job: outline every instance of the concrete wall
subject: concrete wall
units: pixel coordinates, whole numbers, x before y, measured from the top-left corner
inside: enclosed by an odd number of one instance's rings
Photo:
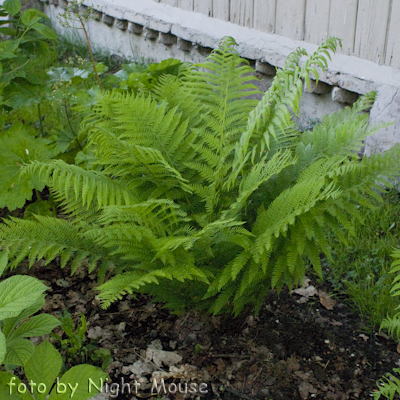
[[[187,61],[198,62],[203,60],[224,36],[233,36],[237,42],[239,53],[256,67],[258,76],[263,78],[262,87],[266,91],[274,74],[275,67],[282,67],[288,54],[300,46],[304,48],[310,53],[316,50],[317,45],[263,32],[210,17],[204,14],[185,10],[148,0],[89,0],[84,3],[93,6],[96,11],[87,26],[93,45],[110,50],[114,53],[128,57],[149,59],[157,61],[172,57]],[[302,123],[306,124],[308,120],[320,118],[326,113],[331,113],[356,100],[361,95],[373,90],[379,94],[370,114],[372,124],[394,121],[393,125],[384,129],[366,142],[366,153],[386,150],[396,143],[400,143],[400,71],[391,67],[381,65],[349,55],[336,54],[329,65],[329,69],[319,76],[324,85],[320,85],[304,95],[302,110]],[[63,12],[63,0],[43,0],[45,11],[52,19],[55,28],[61,31],[65,29],[60,26],[56,17]]]

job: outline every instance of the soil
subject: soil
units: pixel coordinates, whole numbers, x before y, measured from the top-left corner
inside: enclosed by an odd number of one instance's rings
[[[113,361],[107,368],[110,378],[109,383],[130,383],[132,388],[130,395],[108,389],[110,398],[124,399],[157,398],[151,391],[152,379],[160,385],[163,377],[167,393],[161,399],[181,399],[189,397],[199,399],[278,399],[296,400],[313,398],[330,400],[359,399],[370,399],[378,378],[400,365],[400,355],[394,342],[377,333],[366,333],[364,322],[343,302],[334,300],[327,294],[329,287],[320,288],[307,281],[302,295],[283,290],[279,296],[272,290],[258,316],[244,314],[235,319],[228,316],[213,317],[191,312],[177,317],[144,295],[135,299],[129,296],[105,310],[101,309],[94,289],[96,285],[95,276],[87,276],[83,269],[72,277],[67,269],[39,267],[30,270],[22,264],[22,273],[30,273],[50,286],[43,311],[54,314],[67,308],[76,322],[82,313],[86,316],[88,340],[97,341],[97,346],[111,351]],[[181,393],[171,394],[178,386],[185,393],[184,382],[203,384],[203,395],[199,391],[187,396]],[[134,382],[141,383],[137,395],[134,390]]]

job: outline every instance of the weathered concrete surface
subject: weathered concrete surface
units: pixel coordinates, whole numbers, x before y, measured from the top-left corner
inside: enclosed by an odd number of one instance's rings
[[[257,61],[273,67],[282,67],[288,54],[298,47],[304,47],[310,54],[317,49],[316,45],[262,32],[205,16],[148,0],[85,0],[84,4],[93,6],[107,23],[93,20],[88,23],[88,29],[94,46],[107,48],[116,54],[137,59],[151,59],[157,61],[172,57],[186,61],[201,62],[211,49],[216,48],[223,36],[233,36],[237,42],[239,54],[246,59]],[[398,90],[400,86],[400,71],[352,56],[339,54],[332,57],[328,70],[320,75],[320,80],[328,85],[359,94],[364,94],[373,90],[379,94],[371,113],[371,123],[395,121],[393,125],[386,128],[367,142],[366,149],[367,154],[386,149],[396,143],[400,143],[400,119]],[[321,118],[324,113],[330,113],[344,106],[339,102],[346,98],[351,102],[352,95],[336,88],[333,92],[335,101],[327,94],[305,93],[303,100],[303,113],[302,120]],[[63,10],[61,6],[45,5],[45,11],[52,19],[56,29],[62,30],[55,17]],[[128,29],[115,28],[115,21],[128,21]],[[144,27],[142,34],[140,27]]]
[[[386,127],[382,129],[376,134],[368,138],[366,142],[366,154],[370,155],[370,154],[387,150],[397,143],[400,143],[400,92],[399,87],[389,86],[382,86],[377,89],[378,97],[370,112],[370,120],[372,124],[379,124],[393,122],[391,126]]]

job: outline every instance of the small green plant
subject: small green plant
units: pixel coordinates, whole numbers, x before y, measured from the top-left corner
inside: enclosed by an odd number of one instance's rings
[[[8,278],[0,282],[0,366],[4,365],[7,371],[0,372],[0,398],[18,400],[61,400],[66,398],[64,394],[68,391],[71,398],[82,400],[89,399],[99,392],[94,385],[91,391],[88,390],[90,379],[100,388],[99,382],[105,381],[107,375],[99,369],[90,365],[81,365],[71,368],[59,379],[62,363],[61,356],[55,348],[47,341],[35,347],[33,343],[27,338],[49,334],[60,323],[54,316],[47,314],[32,315],[41,309],[45,302],[43,293],[48,288],[36,278],[28,276],[17,275]],[[0,276],[7,265],[8,252],[3,250],[0,254]],[[29,385],[25,384],[21,379],[9,371],[13,370],[18,366],[22,368]],[[52,386],[58,378],[56,385]]]
[[[55,327],[59,325],[59,321],[53,316],[48,314],[40,314],[33,317],[31,316],[41,309],[45,302],[43,293],[47,288],[42,282],[35,278],[27,276],[16,275],[1,281],[0,284],[0,364],[5,363],[9,370],[16,366],[22,366],[31,358],[34,352],[35,348],[32,342],[26,338],[37,336],[41,336],[50,333]],[[0,251],[0,277],[7,265],[8,251]]]
[[[78,400],[86,400],[93,397],[99,393],[103,383],[107,379],[107,375],[100,369],[93,366],[84,364],[73,367],[63,374],[61,378],[59,376],[62,365],[62,359],[60,353],[47,341],[45,341],[35,348],[32,356],[23,366],[24,374],[29,384],[22,382],[19,377],[7,372],[0,372],[0,394],[1,398],[20,400],[63,400],[67,398],[72,398]]]
[[[67,310],[64,310],[64,313],[60,314],[59,319],[61,327],[67,337],[64,339],[60,336],[53,333],[50,335],[59,341],[61,345],[61,349],[67,353],[66,360],[68,364],[74,365],[86,362],[92,361],[96,363],[100,362],[103,370],[105,370],[112,361],[111,352],[107,349],[99,348],[94,340],[88,342],[86,335],[87,325],[85,317],[82,313],[80,319],[80,321],[76,327],[71,316]]]
[[[194,350],[196,354],[200,354],[203,350],[203,348],[200,343],[197,343],[195,346]]]

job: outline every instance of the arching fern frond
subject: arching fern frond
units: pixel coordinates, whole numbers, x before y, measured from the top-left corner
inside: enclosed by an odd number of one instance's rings
[[[100,246],[94,241],[87,238],[86,234],[90,227],[84,223],[76,224],[60,219],[50,217],[36,216],[37,221],[31,220],[22,220],[14,218],[4,221],[4,224],[0,225],[0,244],[4,247],[9,250],[10,268],[15,267],[26,257],[28,257],[31,267],[36,260],[45,259],[47,265],[59,255],[61,255],[61,267],[65,267],[68,262],[72,261],[71,268],[73,273],[83,260],[87,259],[90,272],[103,261],[109,258],[105,249]]]
[[[127,189],[123,182],[111,179],[99,172],[86,170],[75,165],[68,164],[60,160],[55,160],[48,163],[34,162],[25,166],[23,172],[25,174],[35,175],[59,195],[60,199],[67,203],[73,202],[79,199],[82,207],[87,209],[96,202],[97,210],[108,205],[114,205],[131,204],[139,201],[133,192]]]

